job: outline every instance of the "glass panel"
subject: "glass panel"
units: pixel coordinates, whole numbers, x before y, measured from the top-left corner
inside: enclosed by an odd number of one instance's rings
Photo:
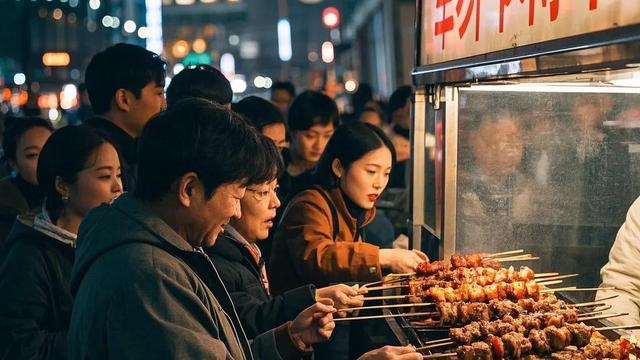
[[[567,283],[591,287],[600,284],[599,270],[606,263],[610,247],[630,205],[640,192],[640,95],[635,87],[625,88],[599,83],[570,85],[549,83],[483,86],[460,89],[459,106],[457,215],[456,220],[456,252],[488,252],[523,249],[542,258],[529,264],[537,271],[568,273],[580,273],[578,280]]]
[[[444,112],[444,103],[439,111],[435,111],[431,105],[426,107],[425,146],[424,187],[424,217],[425,225],[429,227],[431,232],[438,237],[441,235],[436,233],[436,217],[437,209],[436,207],[437,201],[441,201],[442,182],[440,177],[442,173],[442,137],[443,137],[441,116]]]

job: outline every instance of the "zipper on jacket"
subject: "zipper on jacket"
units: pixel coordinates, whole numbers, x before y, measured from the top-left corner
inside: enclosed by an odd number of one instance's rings
[[[205,258],[212,268],[227,297],[232,306],[233,313],[238,321],[238,324],[242,333],[242,337],[245,341],[248,346],[249,355],[248,359],[254,359],[250,343],[241,323],[240,318],[236,311],[235,306],[215,266],[207,254],[203,250],[200,246],[199,248],[194,248],[195,252],[198,253]],[[222,308],[223,312],[228,319],[231,325],[235,335],[239,343],[241,338],[234,324],[233,320],[227,312]]]

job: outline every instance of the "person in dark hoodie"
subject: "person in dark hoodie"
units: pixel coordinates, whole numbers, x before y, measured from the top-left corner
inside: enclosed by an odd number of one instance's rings
[[[264,148],[267,141],[233,112],[204,99],[184,99],[152,119],[146,126],[140,139],[138,185],[134,194],[125,194],[112,203],[95,209],[83,222],[78,235],[76,257],[71,278],[71,290],[75,297],[68,338],[71,359],[297,359],[308,352],[311,345],[329,338],[334,326],[332,300],[324,299],[305,309],[293,320],[255,337],[252,343],[248,341],[233,304],[213,264],[201,247],[213,245],[218,235],[233,216],[240,216],[239,203],[247,187],[267,181],[272,172]]]
[[[12,171],[12,176],[0,179],[0,251],[4,241],[15,221],[18,215],[36,211],[42,205],[43,195],[36,178],[36,170],[41,149],[53,131],[51,125],[43,119],[33,117],[31,118],[9,118],[6,130],[3,137],[3,159],[7,161]]]
[[[140,135],[144,126],[152,116],[160,112],[165,106],[164,88],[166,71],[165,70],[166,62],[156,54],[136,45],[121,43],[112,46],[93,56],[86,70],[85,77],[86,87],[95,116],[87,120],[87,124],[105,133],[116,146],[120,155],[124,190],[131,192],[135,191],[137,159],[137,139]]]
[[[275,143],[267,142],[265,149],[272,170],[270,176],[265,182],[247,187],[245,195],[240,201],[241,217],[232,219],[213,246],[204,250],[210,256],[230,294],[247,335],[250,338],[293,319],[303,309],[314,304],[316,299],[329,298],[333,300],[336,308],[340,309],[356,306],[362,306],[363,300],[358,288],[340,284],[317,289],[312,285],[301,286],[276,296],[271,296],[265,262],[257,245],[257,241],[263,241],[268,237],[270,229],[274,227],[275,211],[281,205],[277,195],[277,179],[283,170],[283,164]]]
[[[0,359],[67,359],[66,337],[72,306],[72,299],[69,286],[76,236],[80,223],[88,211],[104,202],[109,202],[122,192],[118,154],[114,146],[95,130],[85,126],[63,128],[54,132],[42,149],[37,170],[37,179],[46,197],[43,209],[37,215],[21,215],[11,231],[7,243],[9,252],[0,271]]]

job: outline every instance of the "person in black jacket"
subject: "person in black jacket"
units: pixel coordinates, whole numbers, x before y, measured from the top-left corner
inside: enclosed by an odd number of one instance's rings
[[[45,120],[34,117],[23,118],[15,117],[8,119],[7,128],[3,136],[3,155],[2,160],[7,162],[12,171],[12,176],[5,177],[0,180],[0,251],[6,238],[18,215],[35,212],[42,206],[43,196],[36,178],[36,171],[39,154],[43,146],[53,131],[51,125]]]
[[[0,359],[67,359],[66,337],[72,306],[69,282],[73,262],[76,236],[80,223],[89,210],[120,195],[122,191],[118,154],[114,146],[94,129],[84,126],[64,128],[55,132],[43,147],[37,170],[37,179],[46,196],[45,205],[39,214],[20,216],[8,238],[8,254],[0,270],[0,349]]]
[[[120,43],[110,47],[95,55],[88,65],[85,76],[85,82],[95,117],[89,119],[85,123],[105,133],[115,145],[119,153],[122,167],[122,179],[125,190],[131,192],[135,190],[137,167],[137,139],[140,135],[144,126],[152,116],[160,112],[165,106],[164,88],[166,71],[165,70],[166,63],[156,54],[136,45]]]
[[[274,225],[276,210],[280,205],[277,193],[277,179],[284,167],[275,144],[266,140],[266,157],[272,164],[273,171],[269,180],[246,188],[245,196],[240,200],[241,217],[232,219],[213,246],[205,249],[216,267],[220,276],[232,299],[248,338],[253,338],[259,334],[292,320],[299,312],[315,303],[317,299],[326,298],[332,299],[337,309],[358,306],[362,306],[363,302],[361,293],[358,288],[340,284],[317,289],[312,285],[301,286],[277,296],[270,296],[269,283],[264,260],[256,242],[267,238],[270,230]],[[337,315],[344,316],[344,312]]]

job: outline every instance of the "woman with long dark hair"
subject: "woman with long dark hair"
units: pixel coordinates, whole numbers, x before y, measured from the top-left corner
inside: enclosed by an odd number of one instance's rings
[[[69,283],[74,257],[76,235],[81,222],[89,211],[105,202],[109,202],[122,193],[122,187],[118,154],[114,145],[92,128],[84,125],[76,127],[67,127],[53,133],[42,149],[37,169],[37,179],[45,196],[45,204],[41,211],[35,215],[19,216],[6,241],[7,254],[0,273],[0,359],[67,359],[66,337],[72,306],[72,299]]]
[[[383,131],[374,126],[357,122],[340,127],[330,140],[313,173],[314,186],[300,193],[291,200],[276,231],[270,262],[271,286],[276,294],[307,283],[323,286],[340,282],[366,282],[381,279],[383,269],[401,273],[414,271],[416,266],[428,258],[422,252],[398,249],[383,249],[363,241],[363,228],[375,217],[375,202],[387,185],[395,158],[394,147]]]

